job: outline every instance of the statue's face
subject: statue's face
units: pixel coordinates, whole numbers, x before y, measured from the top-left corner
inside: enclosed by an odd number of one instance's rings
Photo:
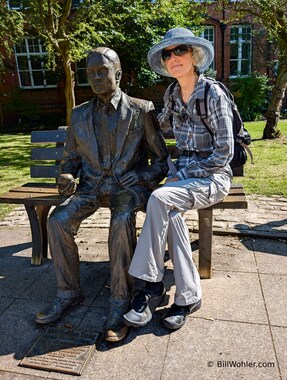
[[[106,57],[99,53],[94,53],[89,56],[87,64],[87,72],[88,80],[94,93],[98,95],[107,95],[113,93],[118,86],[118,81],[116,80],[117,74],[116,76],[117,71],[113,63],[109,61]]]

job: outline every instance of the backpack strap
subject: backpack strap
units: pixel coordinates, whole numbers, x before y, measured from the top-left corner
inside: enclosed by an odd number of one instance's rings
[[[203,98],[196,98],[195,103],[197,112],[200,117],[202,122],[205,126],[213,138],[214,136],[214,135],[209,125],[208,120],[208,115],[207,96],[208,92],[211,86],[211,80],[207,79],[205,85],[204,91]]]
[[[173,82],[172,82],[169,88],[169,101],[172,107],[172,109],[173,109],[175,102],[172,95],[173,93],[173,91],[177,83],[177,81]]]
[[[168,156],[167,161],[169,169],[169,170],[173,176],[174,177],[176,177],[177,171],[178,171],[171,157],[172,156],[172,152],[177,149],[178,148],[173,148],[173,149]],[[176,81],[172,83],[169,88],[169,98],[168,98],[171,109],[173,111],[175,103],[173,96],[172,97],[173,91],[177,83],[177,81]],[[173,115],[171,112],[170,120],[170,124],[172,125],[173,119]]]
[[[173,96],[173,92],[175,87],[177,83],[177,81],[173,82],[172,82],[169,88],[169,92],[168,99],[171,110],[172,111],[174,110],[175,102]],[[172,112],[169,119],[171,126],[172,126],[173,119],[173,115]]]

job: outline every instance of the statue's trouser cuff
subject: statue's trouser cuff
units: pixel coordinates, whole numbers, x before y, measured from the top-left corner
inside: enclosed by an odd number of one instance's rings
[[[58,289],[57,292],[57,296],[63,299],[67,299],[76,298],[81,296],[81,291],[80,289],[76,290],[64,290]]]

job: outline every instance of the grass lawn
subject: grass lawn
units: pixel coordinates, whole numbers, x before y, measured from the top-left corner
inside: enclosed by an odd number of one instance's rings
[[[251,135],[252,139],[250,147],[254,157],[254,164],[252,165],[249,158],[244,167],[244,177],[234,178],[234,181],[242,183],[246,190],[247,194],[257,194],[269,196],[272,195],[280,195],[287,198],[287,167],[286,163],[287,155],[287,120],[283,120],[278,124],[282,134],[281,139],[263,140],[261,139],[264,126],[264,122],[252,122],[244,124]]]
[[[30,156],[31,152],[30,141],[30,133],[25,134],[21,133],[15,134],[0,134],[0,193],[8,191],[12,188],[25,183],[30,180]],[[10,211],[16,206],[5,204],[0,204],[0,220]]]
[[[251,147],[254,158],[254,165],[251,164],[249,159],[245,166],[244,172],[246,176],[235,178],[234,181],[243,183],[247,194],[269,195],[280,195],[287,198],[287,172],[286,168],[287,148],[287,120],[283,120],[279,122],[279,127],[282,133],[282,138],[271,140],[261,140],[262,133],[265,124],[263,121],[246,123],[245,125],[252,138]],[[19,133],[15,134],[0,134],[0,193],[6,192],[11,188],[25,183],[31,180],[29,172],[30,164],[30,134]],[[14,206],[12,205],[0,204],[0,221]]]

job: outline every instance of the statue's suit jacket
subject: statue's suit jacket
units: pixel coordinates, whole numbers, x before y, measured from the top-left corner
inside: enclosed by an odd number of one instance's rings
[[[167,150],[162,133],[159,126],[155,112],[153,103],[145,100],[133,98],[128,96],[122,92],[118,108],[119,116],[117,128],[116,147],[116,151],[112,166],[112,172],[116,181],[120,182],[121,177],[128,172],[135,171],[140,174],[141,180],[137,186],[133,186],[127,189],[136,194],[139,199],[146,201],[149,194],[166,175],[168,169],[167,162]],[[81,170],[79,184],[77,192],[91,193],[95,193],[105,174],[100,164],[98,144],[93,119],[93,114],[96,97],[87,102],[82,104],[74,108],[72,112],[71,125],[68,129],[68,135],[64,153],[64,157],[61,163],[61,173],[71,173],[75,178],[79,170]]]

